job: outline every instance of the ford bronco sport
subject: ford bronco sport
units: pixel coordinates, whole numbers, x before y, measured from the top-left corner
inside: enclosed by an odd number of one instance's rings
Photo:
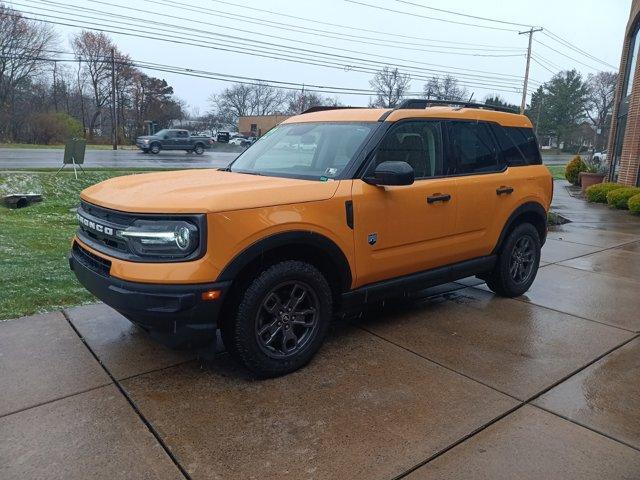
[[[481,105],[437,105],[423,101],[408,101],[398,109],[322,109],[292,117],[262,137],[225,169],[166,172],[117,177],[84,189],[78,211],[79,228],[71,246],[70,265],[80,282],[93,294],[153,335],[173,344],[200,344],[215,341],[218,330],[229,354],[260,376],[279,376],[304,366],[320,347],[334,312],[473,275],[481,277],[496,294],[511,297],[525,293],[535,279],[546,234],[546,214],[552,198],[552,179],[541,158],[530,121],[524,116]]]

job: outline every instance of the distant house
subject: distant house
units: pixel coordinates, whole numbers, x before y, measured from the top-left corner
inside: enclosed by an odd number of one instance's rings
[[[238,132],[243,135],[248,136],[261,136],[290,117],[290,115],[278,114],[274,114],[270,115],[240,116],[238,123]]]

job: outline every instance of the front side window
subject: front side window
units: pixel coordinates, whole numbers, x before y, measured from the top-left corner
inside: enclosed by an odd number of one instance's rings
[[[491,132],[488,124],[481,122],[456,122],[448,122],[448,133],[449,149],[451,160],[455,165],[455,174],[465,174],[495,172],[501,170],[498,149]]]
[[[435,121],[406,121],[392,127],[385,136],[376,153],[374,164],[371,169],[385,161],[404,161],[413,167],[415,179],[420,179],[445,175],[448,173],[444,167],[443,162],[441,127],[441,122]]]
[[[348,164],[352,161],[362,145],[379,124],[375,122],[350,123],[344,122],[310,122],[304,123],[281,124],[264,135],[252,146],[248,149],[231,165],[230,170],[235,172],[288,177],[298,177],[319,180],[338,178]]]

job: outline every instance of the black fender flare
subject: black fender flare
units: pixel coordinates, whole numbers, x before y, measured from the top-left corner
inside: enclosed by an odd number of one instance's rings
[[[288,232],[277,233],[264,238],[250,245],[234,257],[224,268],[216,281],[233,281],[245,267],[262,257],[268,252],[278,248],[299,246],[310,247],[322,252],[325,258],[331,262],[331,267],[337,269],[337,273],[341,281],[340,290],[345,291],[350,290],[352,279],[350,265],[344,253],[336,243],[324,235],[311,231],[286,231]]]
[[[531,201],[523,204],[516,208],[509,217],[503,228],[492,254],[497,254],[507,235],[518,218],[524,215],[528,216],[533,215],[540,221],[544,228],[540,231],[539,230],[541,243],[543,246],[546,240],[547,226],[547,213],[544,207],[539,202]]]

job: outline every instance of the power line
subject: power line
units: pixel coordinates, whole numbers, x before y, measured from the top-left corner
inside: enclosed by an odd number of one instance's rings
[[[459,46],[442,45],[436,43],[448,43],[440,40],[430,39],[421,40],[435,43],[429,44],[396,40],[390,40],[378,37],[356,35],[321,29],[307,27],[269,20],[261,19],[244,14],[240,15],[226,12],[218,12],[212,13],[208,10],[191,6],[185,3],[169,0],[142,0],[148,3],[172,7],[178,6],[182,9],[218,18],[226,18],[252,24],[288,31],[327,38],[331,38],[359,43],[373,44],[395,48],[408,46],[424,46],[452,50],[472,50],[492,52],[520,51],[522,48],[457,42],[452,42]],[[375,32],[380,35],[385,32]],[[223,27],[231,29],[234,27]]]
[[[462,25],[506,31],[515,31],[515,30],[461,22],[420,15],[409,12],[391,9],[355,0],[344,0],[350,3],[361,5],[377,9],[406,15],[415,16],[432,20]],[[397,2],[418,7],[459,16],[497,23],[518,26],[525,26],[530,27],[530,25],[506,21],[485,17],[471,15],[444,9],[437,8],[419,4],[405,0],[394,0]],[[567,40],[548,30],[544,34],[549,38],[583,56],[614,69],[618,68],[609,63],[596,57],[582,49],[576,46]],[[598,71],[598,69],[556,50],[554,50],[562,55],[573,60],[580,64]]]
[[[545,35],[556,42],[560,43],[576,52],[581,54],[586,57],[616,70],[619,68],[609,63],[598,58],[574,45],[556,34],[548,30],[547,29]]]
[[[407,67],[416,70],[428,71],[440,73],[454,73],[458,75],[473,77],[478,78],[469,80],[468,86],[477,86],[484,87],[488,86],[481,82],[492,77],[482,75],[461,73],[459,72],[445,72],[432,69],[413,67]],[[135,36],[139,36],[143,38],[150,38],[156,40],[170,41],[166,38],[175,38],[174,43],[183,43],[192,45],[203,46],[202,44],[196,44],[184,41],[184,36],[180,37],[176,37],[171,35],[165,35],[162,39],[155,36],[143,35],[140,34],[140,25],[127,22],[119,22],[124,24],[133,25],[137,27]],[[273,55],[256,54],[255,52],[250,53],[241,50],[237,50],[237,44],[235,49],[221,48],[220,46],[220,42],[217,42],[214,47],[207,47],[227,51],[233,51],[233,52],[270,58],[282,59],[282,56],[278,57],[273,57]],[[351,57],[347,57],[339,55],[340,60],[345,59],[350,60],[356,60],[356,62],[361,62],[369,64],[377,64],[379,67],[385,65],[385,63],[372,60],[368,60]],[[495,89],[502,85],[506,87],[513,88],[513,85],[506,85],[511,80],[507,79],[503,79],[499,80],[492,80],[494,83],[490,87]],[[325,58],[319,60],[325,63],[320,64],[316,62],[303,61],[298,58],[294,59],[298,63],[305,63],[314,65],[335,67],[335,65],[327,65],[328,60]],[[108,29],[93,27],[97,30],[128,35],[132,35],[132,34],[120,31],[116,31]],[[372,73],[372,70],[361,70],[365,68],[358,64],[355,68],[348,68],[355,71],[363,71],[366,73]],[[51,23],[56,23],[79,28],[87,25],[81,25],[71,24],[64,22],[54,22],[48,21]],[[58,17],[37,12],[36,14],[46,17],[59,19],[62,17]],[[323,52],[313,52],[321,55],[337,57],[333,54],[327,54]],[[77,19],[71,19],[63,18],[61,20],[79,22]],[[132,30],[117,25],[118,30]],[[255,41],[252,41],[240,38],[241,41],[250,42],[255,45]],[[182,27],[166,24],[172,28],[180,28]],[[104,12],[96,11],[99,13],[109,15],[114,15]],[[96,18],[85,15],[79,15],[81,16],[87,18]],[[338,68],[343,69],[344,65],[340,64]],[[142,28],[148,28],[145,24]],[[270,49],[269,53],[272,53],[273,49]],[[293,48],[284,46],[284,48]],[[122,16],[115,15],[116,17],[120,17]],[[44,9],[50,11],[52,9]],[[32,14],[36,12],[28,12]],[[98,24],[103,27],[105,25]],[[143,31],[145,34],[149,32]],[[413,62],[416,63],[423,63],[421,62]],[[75,14],[76,18],[78,14]],[[407,66],[401,66],[404,68]],[[426,77],[428,80],[430,77]]]
[[[583,62],[560,51],[544,43],[539,40],[535,40],[536,42],[537,43],[563,56],[584,66],[596,71],[600,70],[599,69]]]
[[[524,24],[506,21],[484,17],[471,15],[444,9],[428,6],[412,2],[405,0],[395,0],[396,2],[431,10],[474,19],[503,24],[530,28],[533,26],[529,24]]]
[[[538,60],[537,60],[535,56],[532,55],[531,58],[533,61],[544,69],[551,73],[553,75],[555,75],[557,73],[550,69]]]
[[[507,53],[469,53],[468,50],[477,50],[474,48],[466,48],[467,52],[455,52],[417,48],[402,47],[403,50],[411,50],[430,53],[467,56],[490,57],[514,57],[521,54]],[[209,25],[216,27],[254,35],[261,35],[265,37],[288,41],[295,41],[292,39],[276,35],[272,35],[236,27],[230,27],[222,24],[209,23]],[[111,6],[115,6],[124,9],[136,11],[158,16],[163,16],[162,14],[131,7],[115,4],[111,2],[105,2],[98,0],[87,0],[93,3]],[[348,39],[324,34],[313,34],[325,38],[331,38],[340,40],[344,40],[371,45],[387,46],[391,48],[399,48],[399,47],[368,41]],[[296,38],[295,42],[316,47],[324,46],[316,43],[302,41]],[[334,47],[334,49],[351,53],[358,53],[362,54],[367,52],[355,51],[338,47]],[[189,10],[207,15],[211,15],[208,11],[196,8],[188,8]],[[60,3],[46,0],[38,0],[43,3],[66,6]],[[191,19],[174,15],[171,18],[187,21],[191,21]],[[282,29],[301,33],[300,30],[287,29],[280,27]],[[221,35],[213,32],[208,33],[212,35]],[[486,50],[478,49],[479,51],[486,52],[491,50]],[[512,52],[520,49],[510,49]],[[149,2],[156,4],[158,2]],[[100,13],[107,13],[103,12],[96,11]],[[88,10],[97,11],[92,9]]]
[[[509,28],[497,27],[485,25],[481,25],[472,23],[461,22],[439,18],[393,9],[363,2],[355,0],[345,0],[346,2],[384,11],[416,17],[453,24],[495,30],[515,32],[519,30]]]
[[[388,32],[381,30],[368,29],[331,22],[332,23],[309,18],[291,15],[284,12],[263,9],[251,6],[251,11],[265,13],[279,17],[283,17],[326,26],[342,28],[352,31],[359,31],[363,32],[389,36],[397,38],[431,41],[459,45],[490,47],[494,45],[444,40],[439,40]],[[246,7],[230,2],[222,0],[209,0],[212,2],[234,7],[239,8],[246,9]]]

